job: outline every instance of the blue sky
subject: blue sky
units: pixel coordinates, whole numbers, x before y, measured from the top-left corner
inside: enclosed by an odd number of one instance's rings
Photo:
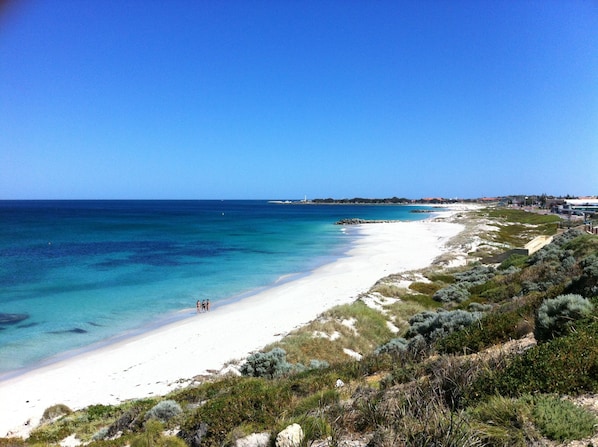
[[[0,199],[241,199],[387,197],[475,197],[514,194],[598,194],[598,3],[592,0],[492,1],[343,1],[253,0],[234,1],[80,0],[27,0],[0,2]]]

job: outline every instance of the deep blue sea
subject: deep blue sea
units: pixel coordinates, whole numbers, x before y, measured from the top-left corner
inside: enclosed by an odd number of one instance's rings
[[[196,299],[210,299],[214,310],[224,302],[239,299],[291,275],[301,275],[346,253],[356,232],[333,223],[343,218],[418,220],[429,215],[409,212],[422,206],[276,204],[265,201],[0,201],[0,375],[41,364],[59,356],[112,340],[116,337],[141,332],[157,325],[194,314]]]

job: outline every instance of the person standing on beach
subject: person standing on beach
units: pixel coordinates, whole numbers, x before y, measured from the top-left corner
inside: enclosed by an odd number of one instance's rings
[[[206,301],[206,311],[209,311],[210,306],[210,302],[208,298]]]
[[[196,305],[197,313],[200,313],[200,300],[197,300]]]

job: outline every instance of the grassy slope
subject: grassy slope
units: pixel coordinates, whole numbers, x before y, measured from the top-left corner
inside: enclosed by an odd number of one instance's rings
[[[459,274],[466,268],[448,269],[441,267],[384,278],[354,304],[332,308],[311,324],[290,334],[282,341],[264,349],[284,348],[287,363],[309,365],[312,360],[328,362],[329,367],[288,374],[273,379],[242,377],[217,378],[165,397],[129,402],[115,407],[98,405],[71,414],[67,408],[56,407],[47,413],[48,422],[34,431],[28,440],[0,439],[0,445],[55,445],[70,434],[93,446],[183,445],[181,438],[160,434],[161,428],[179,430],[188,441],[198,430],[207,429],[200,446],[226,445],[250,433],[264,431],[274,434],[295,421],[305,430],[304,446],[316,439],[329,438],[332,446],[345,439],[360,439],[374,446],[399,445],[526,445],[548,441],[561,444],[595,434],[595,417],[574,403],[588,393],[598,393],[598,312],[578,323],[568,335],[536,346],[532,336],[535,312],[543,300],[567,291],[589,290],[596,278],[581,275],[585,264],[598,250],[598,237],[586,236],[572,240],[563,249],[576,260],[563,271],[562,260],[531,265],[528,258],[511,259],[503,266],[516,265],[520,269],[500,270],[487,280],[469,287],[465,301],[441,304],[448,311],[486,308],[485,316],[476,324],[407,350],[374,355],[375,348],[407,333],[410,318],[423,311],[434,311],[441,305],[431,297],[441,289],[459,282]],[[517,246],[539,234],[553,234],[556,230],[553,216],[539,216],[519,211],[486,209],[473,216],[462,216],[471,226],[483,219],[501,230],[477,234],[488,242]],[[158,424],[146,422],[146,413],[164,398],[176,401],[184,411]],[[413,281],[408,289],[398,286],[401,278]],[[358,362],[347,353],[356,351],[364,357]],[[340,378],[345,386],[335,386]]]

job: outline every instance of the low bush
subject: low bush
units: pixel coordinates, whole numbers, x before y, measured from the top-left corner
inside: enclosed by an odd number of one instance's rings
[[[578,326],[577,333],[560,337],[533,347],[521,354],[515,356],[503,366],[487,370],[472,386],[470,392],[472,397],[478,398],[498,394],[505,396],[517,397],[524,394],[537,392],[547,394],[554,393],[576,395],[586,392],[598,393],[598,345],[596,341],[598,337],[598,321],[584,326]]]
[[[589,315],[593,309],[593,304],[588,300],[579,295],[573,294],[561,295],[553,299],[548,299],[543,302],[538,310],[535,322],[535,329],[534,334],[538,342],[542,342],[560,336],[567,334],[571,331],[575,321]]]
[[[440,311],[438,312],[426,311],[416,315],[409,320],[410,327],[407,333],[407,338],[415,337],[418,334],[422,336],[429,342],[437,340],[453,332],[469,326],[480,319],[483,314],[479,312],[469,312],[462,310],[455,310],[453,311]]]
[[[467,300],[470,296],[469,292],[463,283],[456,283],[448,286],[439,290],[433,295],[433,299],[439,302],[444,303],[448,303],[453,302],[460,303]]]
[[[432,298],[432,295],[414,294],[409,294],[402,297],[400,302],[396,303],[390,307],[396,306],[400,307],[405,305],[405,303],[410,303],[417,304],[425,308],[438,308],[442,306],[442,304]]]
[[[282,386],[275,381],[267,380],[260,378],[244,378],[230,383],[228,389],[222,389],[220,394],[210,399],[192,413],[187,415],[181,425],[181,437],[190,441],[202,427],[207,427],[207,432],[201,442],[202,447],[214,447],[223,445],[229,434],[233,429],[243,424],[249,424],[257,431],[266,429],[273,426],[280,415],[288,411],[292,395],[290,388]]]
[[[484,304],[476,302],[470,302],[467,307],[467,311],[472,312],[490,312],[493,308],[494,307],[490,304]]]
[[[443,287],[443,286],[437,283],[427,282],[413,282],[408,288],[424,295],[432,295]]]
[[[348,382],[352,378],[351,374],[344,370],[339,369],[338,365],[325,369],[314,369],[295,374],[286,379],[286,385],[291,389],[294,396],[301,398],[317,393],[327,389],[333,389],[338,378]],[[341,366],[346,364],[342,363]]]
[[[440,392],[440,396],[447,407],[454,411],[463,409],[470,385],[476,380],[485,366],[480,362],[448,355],[440,355],[424,362],[426,376],[428,376],[434,388]]]
[[[581,274],[571,285],[569,289],[570,292],[580,294],[589,297],[598,297],[598,255],[593,254],[584,259],[579,263],[582,270]]]
[[[455,282],[455,279],[453,275],[447,273],[443,273],[433,272],[425,275],[427,279],[428,279],[433,282],[442,282],[446,284],[451,284]]]
[[[325,417],[318,415],[303,415],[303,416],[292,418],[289,420],[284,420],[276,426],[276,431],[280,432],[285,428],[294,423],[298,424],[301,426],[304,436],[301,445],[310,446],[314,441],[327,438],[332,434],[332,429]]]
[[[468,270],[454,274],[454,277],[457,283],[467,283],[471,285],[477,285],[482,284],[490,280],[495,274],[495,269],[489,266],[480,265],[476,265]]]
[[[357,300],[354,304],[337,306],[323,315],[340,320],[344,319],[351,320],[355,320],[355,329],[358,335],[356,338],[364,340],[356,340],[362,343],[366,342],[368,345],[373,344],[371,351],[376,346],[392,337],[392,333],[388,326],[386,317],[376,309],[372,309],[361,300]]]
[[[395,285],[391,284],[383,283],[379,283],[374,286],[371,291],[373,293],[378,293],[383,296],[387,297],[396,298],[400,297],[404,294],[404,290]]]
[[[338,391],[335,389],[324,389],[300,400],[295,406],[292,413],[295,416],[300,416],[324,409],[325,407],[339,403],[340,397]]]
[[[557,397],[544,395],[533,398],[533,415],[534,421],[542,434],[551,440],[563,442],[577,440],[592,436],[596,433],[598,425],[598,418],[588,411],[575,405],[571,402]]]
[[[487,288],[480,293],[480,297],[486,300],[494,303],[498,303],[506,300],[516,296],[521,292],[521,287],[513,284],[509,285],[502,284],[492,288]]]
[[[87,416],[90,420],[100,420],[115,417],[121,411],[116,407],[109,405],[95,404],[97,405],[92,405],[86,408],[86,412]]]
[[[33,430],[28,439],[29,444],[55,444],[72,434],[74,431],[72,424],[60,423],[55,423],[49,424],[42,425]]]
[[[260,352],[250,355],[240,369],[241,374],[245,376],[271,378],[280,377],[290,372],[294,367],[286,359],[286,351],[280,348],[275,348],[270,351],[265,353]]]
[[[160,402],[153,407],[148,411],[146,415],[146,419],[156,419],[162,422],[166,422],[182,413],[182,409],[176,401],[172,400],[165,400]]]
[[[526,263],[528,259],[528,255],[522,255],[515,254],[511,255],[499,265],[498,270],[501,271],[506,271],[514,267],[517,269],[522,268]]]
[[[105,436],[109,438],[115,436],[119,433],[135,432],[141,430],[145,419],[145,415],[157,402],[153,399],[141,399],[126,403],[118,407],[113,407],[111,411],[107,406],[101,409],[94,405],[94,410],[102,410],[93,413],[98,422],[103,424],[110,423]]]
[[[46,422],[72,413],[72,410],[67,406],[63,404],[57,404],[52,406],[45,409],[41,418],[42,422]]]
[[[478,432],[484,446],[491,446],[500,447],[504,446],[523,447],[535,444],[539,437],[531,422],[532,418],[532,406],[526,401],[498,396],[493,396],[487,401],[481,403],[468,411],[471,418],[472,429]]]
[[[398,356],[403,354],[407,352],[408,341],[405,338],[400,337],[391,339],[388,343],[378,347],[374,352],[374,354],[379,355],[384,354],[388,354],[392,356]]]
[[[476,446],[480,445],[477,435],[471,431],[465,414],[460,411],[451,411],[445,404],[442,389],[434,382],[422,380],[389,390],[382,394],[366,395],[361,399],[356,399],[361,416],[356,426],[375,430],[373,437],[368,445],[377,447],[388,446],[438,446],[455,447]]]
[[[186,447],[185,443],[181,438],[170,436],[165,436],[162,432],[164,427],[156,420],[151,420],[146,424],[144,432],[141,433],[133,438],[130,443],[130,447]]]
[[[21,438],[5,437],[4,438],[0,438],[0,447],[24,447],[28,445],[25,440]]]
[[[479,320],[478,324],[472,325],[454,332],[439,340],[436,346],[441,353],[450,353],[454,354],[479,352],[497,343],[503,343],[512,339],[518,339],[530,332],[533,327],[519,311],[511,311],[509,312],[494,312],[486,315]]]
[[[429,348],[428,344],[423,336],[418,334],[408,340],[404,338],[400,337],[392,339],[387,343],[378,347],[374,352],[375,355],[388,355],[396,361],[398,359],[406,360],[408,359],[413,360],[420,359],[424,354],[428,352]]]

